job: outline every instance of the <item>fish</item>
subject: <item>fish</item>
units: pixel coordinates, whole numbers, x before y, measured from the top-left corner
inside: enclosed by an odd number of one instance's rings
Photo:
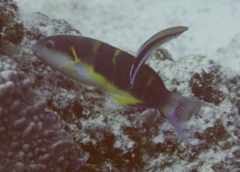
[[[54,36],[49,36],[37,41],[32,47],[33,54],[44,63],[49,66],[54,70],[59,72],[73,79],[78,81],[82,84],[98,87],[106,91],[112,98],[123,106],[151,108],[156,109],[159,111],[168,119],[182,139],[188,144],[190,144],[183,130],[182,124],[187,121],[200,110],[202,106],[210,106],[206,103],[201,101],[196,98],[190,98],[181,96],[170,91],[166,88],[162,79],[152,68],[145,64],[141,64],[141,68],[138,69],[138,73],[135,78],[133,87],[130,82],[130,77],[129,73],[135,60],[134,56],[122,50],[101,41],[89,37],[69,35],[56,35]]]
[[[136,76],[140,68],[150,56],[154,50],[155,50],[163,44],[177,37],[187,30],[188,30],[188,27],[182,26],[176,26],[178,27],[174,27],[163,30],[157,33],[151,37],[146,41],[142,44],[137,53],[136,56],[134,63],[132,65],[130,72],[130,81],[132,86],[133,86]],[[164,54],[170,56],[169,59],[171,59],[171,55],[165,50],[163,50]]]

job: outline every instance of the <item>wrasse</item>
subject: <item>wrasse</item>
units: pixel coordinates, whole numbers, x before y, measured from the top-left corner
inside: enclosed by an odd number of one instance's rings
[[[209,106],[209,105],[195,98],[187,98],[173,93],[166,89],[162,80],[154,70],[145,64],[141,63],[134,80],[133,86],[130,81],[130,73],[132,66],[137,59],[132,55],[108,44],[88,37],[80,36],[60,35],[43,38],[33,45],[32,49],[35,55],[42,61],[54,69],[69,77],[78,81],[81,83],[99,87],[108,92],[110,96],[122,105],[152,108],[158,109],[173,125],[180,136],[188,144],[190,144],[182,129],[181,124],[190,119],[192,115],[196,113],[203,106]],[[164,41],[158,38],[154,45],[160,41],[160,44],[171,39],[172,35],[167,34],[163,34],[159,37],[163,37]],[[146,44],[144,44],[144,52],[142,58],[148,51],[152,52],[151,40]]]

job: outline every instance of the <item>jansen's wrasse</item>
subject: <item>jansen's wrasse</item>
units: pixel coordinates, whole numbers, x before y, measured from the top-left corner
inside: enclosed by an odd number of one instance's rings
[[[166,89],[162,80],[155,71],[144,63],[136,63],[140,66],[137,70],[137,74],[134,79],[134,84],[131,84],[130,79],[130,71],[137,58],[130,54],[101,41],[82,36],[60,35],[43,38],[32,46],[32,49],[35,55],[42,61],[54,69],[82,83],[99,87],[108,92],[110,96],[122,105],[135,106],[158,109],[173,125],[178,133],[186,143],[190,144],[181,127],[181,123],[186,121],[202,107],[200,106],[210,106],[194,98],[187,98],[173,93]],[[155,44],[159,45],[158,40],[161,44],[177,36],[187,29],[185,27],[175,27],[179,32],[176,34],[168,34],[173,31],[171,27],[169,32],[165,30],[163,35],[161,31],[157,39],[149,39],[147,43],[143,44],[144,50],[140,58],[146,58],[145,54],[152,50],[151,41],[156,41],[152,45],[156,48]]]

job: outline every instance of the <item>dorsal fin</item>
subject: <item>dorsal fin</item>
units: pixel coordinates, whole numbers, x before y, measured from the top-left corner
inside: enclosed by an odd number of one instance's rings
[[[133,64],[130,71],[130,82],[133,87],[134,83],[134,82],[136,75],[140,68],[148,58],[149,58],[153,51],[161,45],[170,40],[177,37],[182,34],[182,33],[188,29],[188,27],[182,26],[176,26],[178,27],[174,27],[166,29],[154,35],[145,42],[139,49],[136,56],[136,59]]]

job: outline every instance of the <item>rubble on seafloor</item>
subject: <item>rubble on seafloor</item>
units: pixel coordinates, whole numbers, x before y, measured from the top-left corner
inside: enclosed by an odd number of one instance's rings
[[[117,104],[103,92],[99,89],[86,87],[54,71],[33,56],[31,49],[31,45],[42,37],[57,34],[71,34],[80,35],[80,33],[65,21],[52,19],[40,13],[35,13],[27,18],[19,19],[16,4],[12,1],[0,2],[0,13],[9,14],[8,20],[0,29],[8,32],[1,32],[0,57],[0,139],[1,143],[0,152],[0,171],[73,171],[189,171],[235,171],[240,171],[240,150],[239,146],[240,130],[239,110],[240,106],[240,86],[239,81],[240,75],[213,62],[201,55],[194,55],[183,57],[176,61],[166,59],[161,61],[161,54],[155,52],[148,64],[160,75],[168,89],[176,93],[189,97],[194,96],[208,103],[215,108],[204,108],[185,125],[186,134],[193,146],[186,145],[179,137],[169,122],[158,112],[152,109],[140,109],[124,107]],[[10,21],[18,21],[18,26],[13,29],[21,29],[10,31],[13,25]],[[0,21],[6,20],[2,15]],[[4,33],[16,33],[15,37],[11,34]]]

